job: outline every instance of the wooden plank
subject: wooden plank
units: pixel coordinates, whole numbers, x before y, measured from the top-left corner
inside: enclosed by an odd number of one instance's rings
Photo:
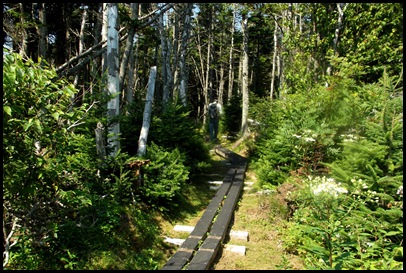
[[[211,228],[209,236],[204,241],[200,248],[192,258],[186,268],[186,270],[208,270],[215,258],[228,230],[229,225],[234,214],[234,211],[239,199],[243,185],[243,180],[245,173],[245,166],[238,167],[233,182],[222,207],[216,219]]]
[[[179,270],[183,269],[192,270],[208,270],[212,264],[223,241],[234,213],[235,208],[237,204],[243,188],[244,182],[243,183],[247,165],[247,160],[243,157],[219,146],[217,146],[215,150],[216,153],[226,158],[230,161],[232,167],[228,170],[227,174],[218,190],[201,218],[191,232],[189,236],[182,244],[179,250],[171,257],[162,270]],[[198,244],[202,244],[198,250],[197,249]],[[206,235],[210,229],[210,235]],[[213,222],[215,216],[217,216],[215,221]]]
[[[162,269],[163,270],[181,270],[184,266],[191,259],[193,252],[197,249],[200,242],[205,239],[209,230],[213,223],[214,218],[224,198],[227,194],[232,184],[233,179],[235,174],[237,170],[236,168],[230,168],[227,172],[219,189],[214,196],[205,211],[188,237],[181,245],[180,249],[184,250],[188,250],[188,254],[182,253],[185,251],[181,251],[178,255],[179,250],[171,257]]]

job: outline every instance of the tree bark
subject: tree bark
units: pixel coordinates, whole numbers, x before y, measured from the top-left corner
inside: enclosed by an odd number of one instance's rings
[[[333,43],[334,55],[338,54],[337,53],[337,47],[341,29],[342,27],[344,16],[344,12],[348,4],[345,4],[344,8],[342,10],[341,5],[341,3],[336,3],[336,4],[338,11],[338,19],[337,26],[335,30],[334,38]],[[331,75],[332,67],[331,63],[329,61],[328,66],[326,72],[326,74],[330,76]],[[326,85],[327,86],[328,86],[327,82]]]
[[[242,117],[241,130],[242,136],[246,135],[248,132],[248,125],[247,118],[248,120],[249,101],[248,78],[248,34],[247,17],[243,16],[242,22],[243,44],[243,49],[242,82]]]
[[[20,22],[23,27],[21,29],[21,45],[19,50],[19,54],[23,56],[26,56],[27,48],[27,31],[25,27],[24,27],[26,23],[25,20],[24,16],[20,16]],[[25,10],[24,9],[24,5],[23,3],[19,3],[19,6],[21,14],[24,14]]]
[[[163,99],[162,104],[164,108],[165,108],[169,101],[170,93],[169,86],[168,73],[172,73],[167,68],[168,63],[170,62],[168,56],[168,47],[167,34],[166,34],[164,25],[163,20],[163,14],[160,15],[158,22],[158,28],[160,36],[161,46],[162,70],[163,94]]]
[[[83,8],[82,19],[79,36],[79,48],[78,55],[80,55],[83,51],[85,47],[85,28],[87,20],[87,11],[88,7],[84,5],[81,7]],[[78,88],[79,79],[80,79],[79,73],[78,72],[75,76],[74,81],[74,83],[73,83],[76,88]],[[75,95],[73,95],[72,100],[72,105],[74,104],[75,100]],[[83,91],[83,96],[80,97],[80,100],[84,100],[85,93]]]
[[[232,4],[233,8],[233,16],[231,30],[231,43],[229,57],[229,73],[228,80],[229,78],[228,87],[228,92],[227,101],[229,102],[232,96],[234,79],[234,69],[233,60],[234,42],[235,22],[235,5],[234,3]]]
[[[39,41],[38,56],[42,58],[42,59],[46,59],[47,53],[46,55],[47,49],[47,35],[46,16],[46,3],[40,3],[39,6],[39,17],[40,25],[38,29],[39,37]]]
[[[186,89],[187,87],[187,83],[186,58],[186,53],[187,45],[189,40],[190,26],[190,15],[192,11],[193,5],[192,3],[188,3],[186,7],[185,14],[184,24],[183,28],[181,44],[181,49],[179,63],[180,75],[180,79],[179,94],[183,105],[186,106],[187,102],[187,93]]]
[[[277,56],[278,40],[277,35],[278,25],[277,20],[275,17],[275,21],[274,40],[274,49],[272,65],[271,83],[270,92],[270,100],[272,100],[274,95],[275,81],[275,77],[277,62]]]
[[[138,147],[137,156],[143,157],[146,153],[146,150],[148,134],[150,126],[151,114],[152,110],[152,106],[154,95],[155,86],[156,74],[156,66],[152,66],[151,69],[148,84],[148,88],[143,118],[143,122],[142,126],[138,143]]]
[[[109,155],[114,157],[120,148],[119,133],[120,135],[120,123],[116,120],[119,114],[119,101],[120,97],[119,86],[119,74],[118,70],[119,64],[119,40],[117,26],[118,12],[117,3],[109,3],[107,6],[107,17],[108,19],[107,34],[107,93],[110,98],[107,105],[108,125],[108,140],[107,142],[109,150]]]
[[[120,93],[122,92],[128,64],[129,60],[130,52],[132,50],[135,32],[135,25],[131,22],[128,32],[127,41],[120,67],[119,78],[119,89]],[[131,9],[131,21],[133,22],[137,20],[138,18],[138,3],[130,3]]]

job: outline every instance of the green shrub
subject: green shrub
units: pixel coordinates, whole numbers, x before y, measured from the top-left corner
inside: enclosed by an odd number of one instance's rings
[[[151,161],[148,165],[144,167],[143,176],[143,184],[140,188],[141,192],[141,199],[151,206],[162,211],[170,210],[169,206],[176,206],[176,202],[172,202],[175,197],[180,195],[186,185],[186,181],[188,180],[189,170],[184,164],[186,157],[177,149],[170,151],[159,146],[152,142],[148,148],[147,155],[146,155]]]
[[[181,105],[169,105],[165,111],[161,116],[154,116],[149,133],[148,141],[164,148],[172,150],[177,149],[186,156],[184,163],[190,170],[191,173],[199,173],[209,165],[201,164],[210,160],[209,152],[203,137],[200,133],[193,120],[189,116],[189,112]]]

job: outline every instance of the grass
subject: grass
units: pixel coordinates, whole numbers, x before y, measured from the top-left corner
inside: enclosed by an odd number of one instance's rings
[[[291,255],[285,254],[283,250],[281,238],[277,229],[283,228],[283,222],[287,211],[279,201],[276,195],[261,195],[245,191],[242,195],[235,213],[231,229],[237,231],[248,231],[248,242],[226,236],[224,244],[238,245],[246,247],[246,251],[245,256],[228,251],[222,250],[219,253],[212,269],[217,270],[272,270],[281,269],[296,270],[303,269],[300,259]],[[253,181],[255,190],[256,178],[247,170],[245,181]]]

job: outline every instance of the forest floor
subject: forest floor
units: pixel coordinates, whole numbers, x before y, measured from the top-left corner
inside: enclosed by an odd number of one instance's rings
[[[279,269],[294,270],[304,269],[302,261],[296,256],[291,254],[285,253],[282,246],[283,242],[279,230],[283,229],[286,222],[286,217],[288,210],[284,201],[284,196],[289,189],[281,187],[276,193],[270,194],[263,194],[259,193],[256,178],[249,165],[248,166],[245,178],[245,182],[253,182],[253,186],[248,186],[243,192],[237,206],[232,223],[230,225],[230,229],[234,231],[243,231],[248,232],[248,240],[244,240],[233,238],[227,235],[223,243],[223,247],[219,251],[211,270],[275,270]],[[185,232],[173,231],[174,225],[181,225],[194,226],[198,221],[204,212],[205,207],[210,201],[212,196],[214,196],[215,190],[208,190],[208,180],[222,180],[228,168],[224,159],[212,152],[212,159],[214,163],[210,174],[204,175],[201,178],[200,186],[194,189],[202,193],[195,192],[195,198],[199,195],[199,199],[200,208],[197,212],[171,222],[167,221],[161,221],[162,234],[165,237],[185,239],[189,234]],[[225,245],[230,245],[245,246],[245,254],[233,252],[225,249]],[[168,253],[168,259],[180,246],[172,245]],[[244,156],[244,151],[238,152],[239,155]],[[203,181],[207,183],[201,183]]]

